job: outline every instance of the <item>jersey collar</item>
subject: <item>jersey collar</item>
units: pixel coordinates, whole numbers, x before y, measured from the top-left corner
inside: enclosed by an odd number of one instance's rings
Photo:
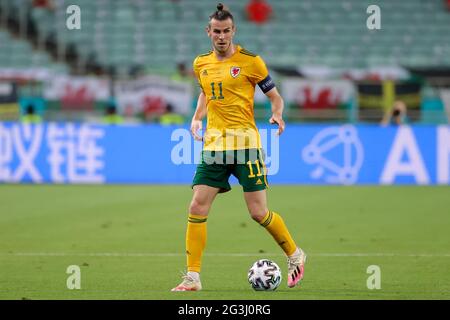
[[[216,53],[214,51],[214,59],[218,62],[225,62],[232,59],[238,52],[239,54],[239,51],[243,48],[240,45],[236,44],[235,45],[235,51],[231,57],[230,55],[230,57],[223,60],[219,60],[217,57]]]

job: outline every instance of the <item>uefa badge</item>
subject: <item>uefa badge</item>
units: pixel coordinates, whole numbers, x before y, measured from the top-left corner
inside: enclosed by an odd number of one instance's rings
[[[239,67],[232,67],[231,66],[230,73],[233,78],[235,78],[240,74],[241,68]]]

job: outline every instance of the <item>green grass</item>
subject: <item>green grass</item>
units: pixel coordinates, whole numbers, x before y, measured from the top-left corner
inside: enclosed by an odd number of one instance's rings
[[[270,208],[282,214],[293,236],[308,255],[302,288],[288,289],[284,281],[276,292],[253,292],[246,280],[247,269],[255,260],[267,257],[278,263],[286,276],[285,259],[278,247],[265,230],[250,219],[245,207],[241,189],[236,185],[230,193],[218,196],[208,219],[208,240],[202,273],[203,291],[194,293],[173,293],[169,290],[178,283],[185,265],[184,248],[187,209],[192,193],[188,186],[50,186],[0,185],[0,299],[281,299],[450,299],[450,187],[345,187],[273,186],[268,192]],[[81,290],[69,290],[66,286],[68,265],[78,265],[81,269]],[[369,290],[365,284],[369,276],[366,272],[368,265],[378,265],[381,269],[381,290]]]

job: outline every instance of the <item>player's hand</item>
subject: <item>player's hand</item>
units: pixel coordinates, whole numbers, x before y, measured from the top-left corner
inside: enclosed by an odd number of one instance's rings
[[[281,116],[276,115],[272,115],[272,116],[269,121],[272,124],[277,124],[278,126],[278,132],[277,134],[278,136],[282,134],[285,128],[285,123]]]
[[[200,141],[202,141],[202,138],[199,134],[198,136],[198,131],[202,129],[202,121],[200,120],[192,120],[191,125],[191,133],[195,140]]]

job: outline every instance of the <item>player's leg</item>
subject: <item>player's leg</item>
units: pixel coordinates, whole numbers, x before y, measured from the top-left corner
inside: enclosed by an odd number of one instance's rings
[[[212,187],[205,185],[197,185],[193,187],[194,194],[189,207],[188,226],[187,224],[186,242],[187,268],[188,272],[195,272],[200,273],[201,267],[201,260],[204,249],[206,245],[207,233],[207,217],[213,201],[220,189],[218,188]]]
[[[244,197],[251,217],[262,226],[270,233],[287,256],[294,254],[297,248],[296,244],[289,232],[285,223],[281,216],[276,212],[268,210],[267,205],[266,190],[259,190],[261,191],[244,192]]]
[[[244,164],[237,164],[233,173],[238,179],[244,190],[244,197],[251,217],[268,231],[283,250],[288,258],[288,286],[293,287],[300,281],[303,276],[303,265],[305,261],[305,256],[301,249],[299,249],[291,236],[283,219],[279,214],[268,209],[267,204],[266,188],[268,187],[267,180],[267,172],[261,150],[257,150],[256,155],[253,151],[256,149],[249,149],[247,152]]]
[[[299,283],[302,280],[304,272],[304,264],[306,260],[306,256],[302,250],[298,248],[281,216],[276,212],[268,210],[267,205],[266,190],[259,190],[261,191],[244,192],[244,197],[251,217],[267,230],[286,254],[288,263],[288,286],[293,287]]]
[[[290,234],[282,218],[277,213],[268,210],[266,193],[267,183],[266,169],[261,152],[257,149],[246,150],[244,164],[237,164],[234,169],[233,173],[238,179],[244,190],[244,197],[250,214],[252,218],[266,228],[267,230],[274,238],[281,247],[287,256],[294,254],[297,248],[295,243]]]
[[[206,245],[207,233],[207,217],[211,206],[218,192],[228,192],[231,188],[228,182],[230,173],[226,165],[222,164],[210,164],[204,161],[205,154],[202,152],[202,161],[198,166],[193,181],[193,197],[189,207],[188,226],[187,224],[186,240],[187,273],[182,283],[171,291],[196,291],[201,290],[200,276],[202,257]]]
[[[186,235],[186,247],[187,269],[187,274],[183,277],[183,281],[176,287],[171,290],[173,291],[197,291],[201,290],[200,276],[202,255],[206,245],[207,235],[207,217],[213,201],[220,189],[204,185],[196,185],[192,187],[194,193],[189,207],[189,211]]]

